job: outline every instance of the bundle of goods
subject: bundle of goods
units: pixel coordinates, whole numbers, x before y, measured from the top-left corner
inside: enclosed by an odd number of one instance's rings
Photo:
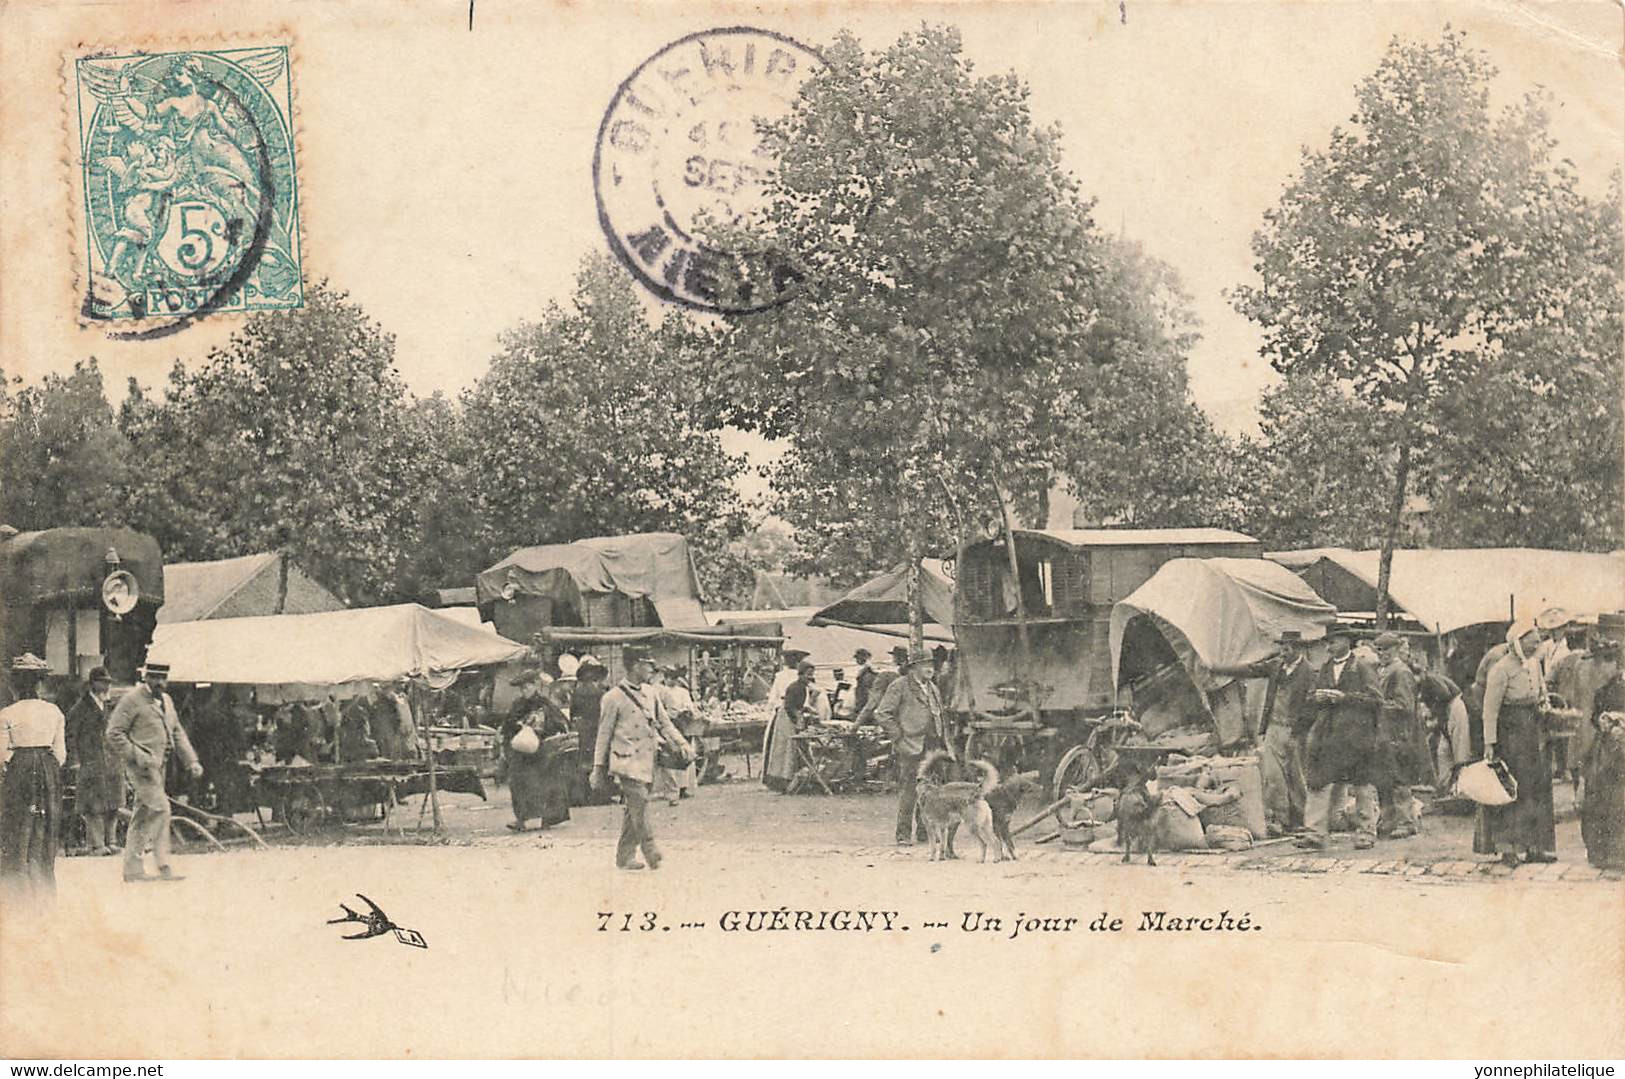
[[[1070,819],[1061,821],[1061,837],[1063,844],[1069,847],[1088,847],[1097,840],[1110,838],[1114,833],[1113,821],[1119,791],[1113,787],[1083,791],[1070,791],[1067,796]]]
[[[1234,785],[1240,795],[1234,801],[1210,807],[1203,815],[1203,824],[1217,824],[1244,828],[1256,842],[1267,838],[1267,823],[1264,810],[1263,787],[1258,757],[1196,757],[1159,767],[1157,771],[1158,782],[1164,786],[1184,786],[1212,790]]]
[[[1158,747],[1171,749],[1187,756],[1207,756],[1216,754],[1219,747],[1217,737],[1210,724],[1181,726],[1164,731],[1151,740],[1149,744]]]

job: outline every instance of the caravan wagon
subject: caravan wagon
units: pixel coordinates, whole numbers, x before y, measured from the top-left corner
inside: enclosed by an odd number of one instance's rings
[[[1113,745],[1133,737],[1136,727],[1114,682],[1109,626],[1114,605],[1144,584],[1164,563],[1177,558],[1260,558],[1260,543],[1244,534],[1212,528],[1172,529],[1018,530],[1014,532],[1015,575],[1003,536],[970,545],[956,571],[956,625],[960,670],[949,706],[968,734],[967,752],[994,760],[1003,769],[1039,770],[1041,779],[1057,792],[1090,784],[1114,761]]]

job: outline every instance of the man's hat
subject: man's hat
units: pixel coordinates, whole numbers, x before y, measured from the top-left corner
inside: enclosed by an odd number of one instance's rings
[[[943,645],[937,645],[932,651],[933,658],[939,656],[946,659],[949,654],[949,649]]]
[[[1303,639],[1300,631],[1296,630],[1285,630],[1280,633],[1276,639],[1276,643],[1283,644],[1303,644]]]
[[[1403,642],[1403,638],[1398,634],[1391,631],[1380,633],[1373,641],[1374,647],[1381,649],[1398,648]]]
[[[1328,640],[1336,638],[1352,639],[1355,635],[1352,627],[1344,624],[1335,623],[1328,627],[1325,635]]]
[[[50,671],[50,667],[47,662],[30,652],[26,652],[13,659],[10,669],[14,672],[21,673],[46,673]]]
[[[170,673],[170,665],[163,663],[157,663],[148,661],[142,669],[144,677],[160,676],[164,677],[168,677]]]
[[[1570,623],[1574,620],[1572,615],[1565,609],[1560,607],[1550,607],[1536,616],[1535,623],[1536,628],[1546,632],[1554,631]]]
[[[622,661],[624,666],[629,668],[638,662],[654,663],[652,652],[646,647],[633,645],[629,645],[622,648]]]
[[[857,648],[853,654],[853,657],[861,662],[866,661],[871,658],[872,654],[867,648]]]
[[[103,667],[98,666],[94,668],[87,674],[87,683],[111,683],[111,678],[108,671]]]
[[[902,668],[905,670],[928,663],[929,659],[928,655],[922,651],[907,653],[902,661]]]
[[[896,646],[890,649],[890,654],[899,664],[906,663],[909,657],[909,650],[903,646]]]
[[[782,658],[787,661],[797,662],[811,654],[807,650],[797,649],[782,649]]]

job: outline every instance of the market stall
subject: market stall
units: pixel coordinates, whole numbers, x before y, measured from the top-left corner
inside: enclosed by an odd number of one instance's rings
[[[278,706],[277,756],[292,763],[274,764],[257,754],[247,762],[256,805],[268,806],[291,825],[339,816],[358,806],[377,805],[386,815],[399,797],[421,791],[439,819],[437,792],[446,789],[484,795],[476,765],[445,765],[418,732],[426,728],[431,696],[449,689],[460,677],[524,656],[525,647],[441,616],[415,603],[318,613],[159,624],[148,657],[170,666],[172,684],[249,687],[257,704]],[[371,696],[385,686],[382,714],[399,717],[392,759],[366,729],[345,729],[336,721],[330,743],[331,761],[323,759],[320,731],[286,726],[338,711],[338,702]]]
[[[687,733],[698,739],[702,757],[698,771],[702,778],[713,770],[711,766],[722,753],[742,755],[749,775],[771,715],[764,697],[779,666],[783,637],[775,623],[742,626],[722,625],[684,629],[640,628],[549,627],[534,634],[533,648],[546,664],[563,654],[594,655],[607,670],[611,685],[624,675],[623,649],[630,644],[648,649],[658,665],[682,668],[697,710]]]

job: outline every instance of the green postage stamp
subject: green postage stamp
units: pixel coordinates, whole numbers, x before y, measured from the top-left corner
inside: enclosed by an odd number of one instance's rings
[[[186,323],[215,312],[246,312],[302,306],[303,292],[289,50],[284,46],[176,52],[81,56],[74,63],[83,200],[86,276],[83,316],[96,321],[160,319]]]

